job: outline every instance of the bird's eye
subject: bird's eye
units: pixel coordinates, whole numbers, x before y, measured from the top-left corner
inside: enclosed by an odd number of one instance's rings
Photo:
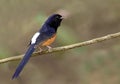
[[[56,16],[56,19],[59,19],[59,16]]]

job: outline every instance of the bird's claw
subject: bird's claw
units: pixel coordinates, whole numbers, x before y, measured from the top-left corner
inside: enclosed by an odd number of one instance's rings
[[[51,46],[47,46],[49,52],[53,51],[52,50],[52,47]]]

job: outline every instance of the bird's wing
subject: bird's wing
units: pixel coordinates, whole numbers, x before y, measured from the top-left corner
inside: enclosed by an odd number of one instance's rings
[[[44,31],[40,32],[40,34],[36,40],[36,44],[39,44],[49,39],[49,38],[53,37],[53,36],[55,33],[56,32],[52,30],[48,30],[46,31],[42,32]]]

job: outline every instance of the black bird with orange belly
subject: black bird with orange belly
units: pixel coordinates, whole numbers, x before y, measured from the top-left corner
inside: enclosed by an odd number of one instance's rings
[[[62,20],[63,20],[63,17],[59,14],[54,14],[50,16],[43,25],[39,31],[34,34],[31,40],[30,45],[22,60],[21,61],[12,77],[12,79],[17,78],[24,67],[30,58],[33,52],[34,52],[37,45],[49,47],[47,48],[50,48],[49,45],[54,42],[54,41],[56,37],[57,30],[60,25]]]

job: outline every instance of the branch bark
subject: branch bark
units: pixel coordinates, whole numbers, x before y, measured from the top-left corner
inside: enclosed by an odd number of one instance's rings
[[[92,44],[93,44],[104,41],[110,39],[120,37],[120,32],[114,34],[110,34],[102,37],[97,38],[83,42],[78,43],[65,46],[54,48],[52,48],[49,52],[48,50],[40,52],[35,52],[32,54],[32,58],[33,57],[45,54],[56,52],[64,51],[75,48],[85,46]],[[9,62],[19,60],[23,58],[24,54],[16,56],[13,57],[10,57],[2,59],[0,59],[0,64]]]

